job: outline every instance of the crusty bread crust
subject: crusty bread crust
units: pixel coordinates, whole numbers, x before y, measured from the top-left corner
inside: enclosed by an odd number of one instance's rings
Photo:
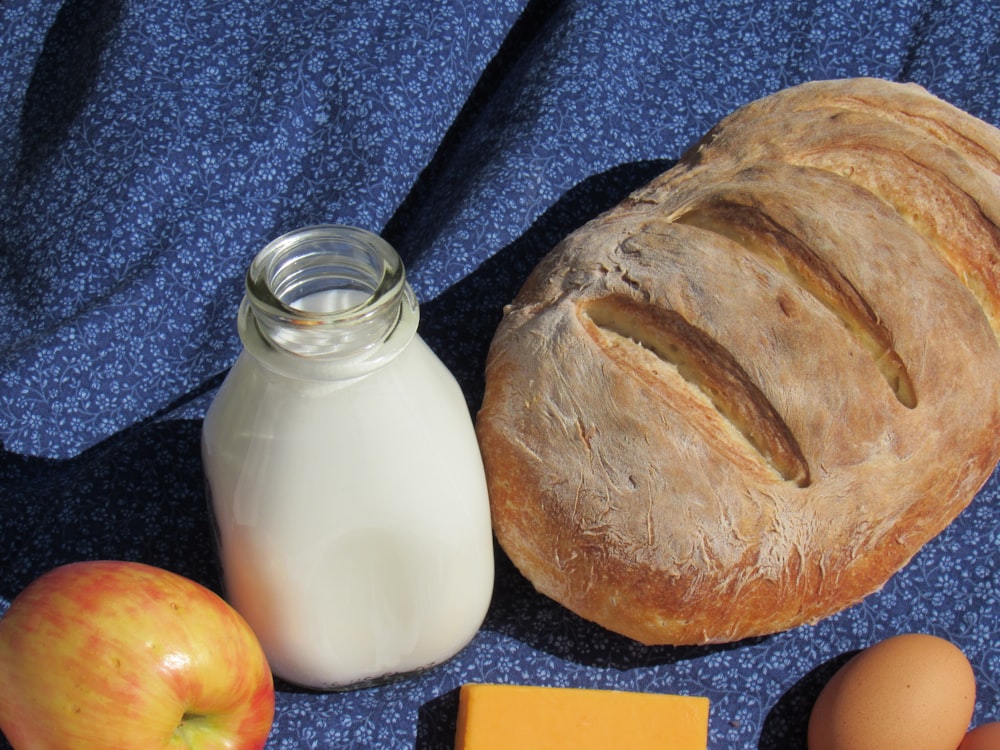
[[[877,590],[970,502],[1000,458],[1000,132],[913,85],[857,79],[804,84],[750,104],[723,120],[673,168],[614,208],[574,232],[541,261],[505,313],[491,346],[477,428],[487,472],[495,531],[505,552],[537,589],[583,617],[646,644],[701,644],[772,633],[829,616]]]

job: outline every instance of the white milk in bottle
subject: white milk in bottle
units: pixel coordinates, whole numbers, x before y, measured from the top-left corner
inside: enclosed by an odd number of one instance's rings
[[[449,659],[472,639],[485,617],[493,586],[493,549],[485,477],[468,407],[456,380],[416,333],[418,309],[396,252],[380,238],[357,228],[327,225],[295,231],[268,244],[251,264],[238,321],[244,348],[209,409],[203,427],[203,458],[228,599],[257,633],[276,677],[315,689],[339,689],[372,684],[427,668]]]

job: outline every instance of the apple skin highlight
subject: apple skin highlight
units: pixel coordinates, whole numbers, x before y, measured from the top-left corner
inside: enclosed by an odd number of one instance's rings
[[[142,750],[169,748],[252,750],[264,747],[273,721],[275,700],[272,674],[257,638],[241,616],[217,594],[189,579],[150,565],[119,561],[92,561],[67,564],[49,571],[22,590],[0,621],[0,728],[15,750],[58,748]]]

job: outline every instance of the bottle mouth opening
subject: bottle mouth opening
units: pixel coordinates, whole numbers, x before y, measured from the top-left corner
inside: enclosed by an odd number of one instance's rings
[[[293,231],[272,241],[258,253],[247,272],[243,315],[251,317],[258,332],[270,344],[295,354],[316,358],[332,358],[356,355],[385,341],[396,328],[409,307],[415,307],[415,300],[406,280],[403,264],[394,249],[382,238],[363,229],[340,225],[320,225]]]

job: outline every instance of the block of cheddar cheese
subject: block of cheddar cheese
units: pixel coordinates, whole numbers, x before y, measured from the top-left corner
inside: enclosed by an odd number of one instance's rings
[[[607,750],[611,748],[628,748],[632,750],[707,750],[709,700],[703,697],[588,689],[489,684],[466,684],[461,687],[456,735],[456,750]]]

